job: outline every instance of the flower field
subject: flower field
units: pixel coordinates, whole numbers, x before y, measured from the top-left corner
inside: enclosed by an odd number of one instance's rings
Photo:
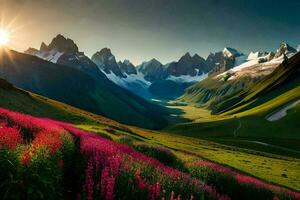
[[[0,190],[0,199],[76,199],[81,200],[102,199],[106,200],[119,199],[147,199],[152,200],[156,199],[173,200],[185,199],[189,200],[196,199],[218,199],[222,200],[233,199],[300,199],[300,194],[280,187],[271,185],[251,177],[236,172],[223,166],[206,161],[199,161],[192,163],[186,163],[185,170],[176,169],[154,158],[163,151],[167,156],[172,153],[165,149],[154,149],[142,144],[137,147],[139,151],[125,144],[121,144],[98,135],[94,133],[81,130],[69,124],[48,119],[37,118],[0,108]],[[147,155],[140,152],[147,151]],[[111,128],[106,132],[112,132]]]

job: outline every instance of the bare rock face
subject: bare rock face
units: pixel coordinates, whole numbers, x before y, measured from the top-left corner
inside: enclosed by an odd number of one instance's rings
[[[144,62],[140,65],[137,67],[139,72],[141,72],[144,76],[145,80],[152,82],[158,81],[166,79],[168,75],[167,74],[163,65],[158,60],[154,59],[151,60],[147,62]]]
[[[137,74],[137,71],[135,66],[128,60],[124,60],[123,62],[119,61],[121,62],[118,62],[118,64],[122,73],[125,74],[129,75],[133,74]]]
[[[289,57],[289,56],[294,54],[298,51],[286,43],[284,42],[283,41],[280,45],[279,49],[277,49],[277,51],[274,57],[275,58],[277,58],[283,55],[284,54]]]
[[[116,61],[115,57],[111,52],[111,50],[107,48],[104,48],[94,54],[91,59],[97,66],[107,74],[113,73],[119,77],[126,78],[126,75],[122,73],[122,72],[117,62]]]
[[[190,53],[186,53],[185,55],[180,58],[178,62],[173,62],[169,64],[166,68],[168,75],[176,76],[177,77],[183,75],[187,75],[194,76],[203,74],[208,72],[208,68],[206,64],[205,59],[196,54],[193,56],[190,55]]]
[[[230,69],[234,67],[236,59],[241,56],[243,56],[244,55],[235,49],[230,47],[227,47],[222,51],[214,53],[210,53],[206,60],[206,63],[209,69],[211,69],[210,73],[221,73]]]
[[[68,38],[65,38],[63,35],[59,34],[51,41],[51,42],[48,46],[43,43],[41,45],[41,49],[39,50],[48,50],[55,49],[60,52],[71,53],[79,52],[78,51],[78,47],[74,42],[74,41]]]

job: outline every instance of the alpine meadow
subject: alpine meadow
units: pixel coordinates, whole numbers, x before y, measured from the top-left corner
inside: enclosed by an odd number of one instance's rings
[[[222,1],[218,0],[66,0],[0,0],[0,200],[214,200],[300,200],[300,3],[296,0],[279,1],[273,0]]]

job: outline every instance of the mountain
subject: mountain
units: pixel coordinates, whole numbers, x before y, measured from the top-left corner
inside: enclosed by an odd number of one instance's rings
[[[98,65],[97,66],[107,74],[113,73],[117,76],[123,78],[124,78],[127,76],[123,74],[114,56],[111,52],[111,50],[107,48],[104,48],[100,51],[95,53],[91,58],[94,63]]]
[[[176,77],[184,75],[188,75],[193,77],[195,76],[204,74],[209,72],[210,70],[207,66],[205,60],[203,58],[196,54],[193,56],[190,55],[190,53],[186,53],[185,55],[180,58],[178,62],[173,62],[167,65],[166,70],[169,76],[176,76]]]
[[[205,119],[197,119],[193,122],[174,125],[167,130],[182,133],[186,133],[186,135],[199,137],[204,136],[209,137],[216,136],[220,137],[224,136],[238,138],[245,138],[249,141],[254,138],[257,141],[265,141],[274,142],[278,141],[277,144],[290,144],[292,140],[296,142],[300,140],[298,119],[300,118],[300,54],[299,52],[285,60],[280,64],[270,73],[254,83],[249,87],[245,87],[238,92],[232,94],[210,106],[213,112],[212,116]],[[207,93],[204,89],[202,92]],[[281,55],[282,59],[285,56]]]
[[[31,48],[25,51],[26,54],[30,54],[51,62],[71,67],[78,69],[95,77],[102,76],[103,79],[103,74],[99,70],[96,64],[91,61],[88,57],[84,55],[84,53],[79,51],[78,47],[73,40],[67,38],[60,34],[58,34],[51,42],[48,46],[43,41],[41,45],[40,50],[38,50]]]
[[[297,50],[286,43],[284,42],[283,41],[280,45],[280,46],[275,55],[275,58],[277,58],[283,55],[285,55],[289,57],[289,56],[294,54],[298,51]]]
[[[151,83],[146,80],[142,74],[138,72],[136,68],[128,59],[123,62],[116,62],[115,56],[112,54],[111,50],[107,48],[103,48],[103,49],[95,53],[92,57],[93,61],[101,71],[108,79],[124,89],[128,90],[137,95],[146,99],[150,99],[152,95],[149,93],[148,88]]]
[[[214,110],[217,105],[230,97],[230,96],[235,95],[252,87],[256,83],[263,79],[270,74],[283,62],[287,59],[294,55],[293,53],[288,54],[289,57],[285,57],[285,55],[278,56],[277,58],[273,52],[263,52],[265,53],[257,52],[252,52],[247,56],[243,55],[235,58],[235,54],[223,53],[227,51],[225,48],[222,54],[220,52],[213,55],[211,54],[207,59],[218,56],[226,62],[226,55],[236,59],[234,59],[235,64],[238,60],[238,59],[243,60],[239,57],[242,57],[244,61],[239,63],[239,65],[234,64],[227,70],[223,72],[219,71],[216,73],[211,73],[208,78],[202,81],[195,84],[187,89],[185,94],[180,98],[181,101],[186,102],[191,102],[197,104],[205,105]],[[277,52],[281,51],[283,45],[280,46]]]
[[[46,61],[34,56],[24,54],[9,50],[1,50],[0,76],[18,87],[71,105],[94,113],[103,115],[124,123],[152,128],[157,128],[162,126],[164,122],[162,116],[165,112],[162,108],[150,103],[113,83],[102,73],[94,63],[85,65],[87,68],[81,68],[67,66]],[[118,112],[122,109],[122,113]],[[89,69],[89,66],[94,67]],[[90,73],[95,70],[95,73]]]
[[[212,74],[216,74],[221,73],[241,64],[241,63],[245,62],[246,58],[246,56],[242,53],[235,49],[230,47],[225,47],[222,51],[214,53],[210,53],[206,60],[206,63],[209,69],[211,69],[210,72]]]
[[[122,62],[120,61],[119,60],[118,64],[122,73],[125,74],[129,75],[136,74],[137,74],[137,70],[135,66],[128,60],[127,59]]]
[[[167,77],[168,76],[162,63],[155,59],[152,59],[152,60],[145,62],[144,61],[141,65],[137,66],[138,71],[143,74],[143,75],[145,79],[146,80],[152,83],[158,81],[166,79]]]

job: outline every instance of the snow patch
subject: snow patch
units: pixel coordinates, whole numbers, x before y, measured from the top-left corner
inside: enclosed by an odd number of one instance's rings
[[[137,74],[133,74],[129,75],[125,78],[122,78],[118,76],[113,73],[109,73],[109,74],[104,72],[103,70],[99,68],[103,73],[104,74],[105,74],[107,78],[116,84],[126,89],[128,89],[128,85],[133,84],[131,83],[136,83],[143,87],[143,88],[147,89],[151,84],[151,82],[146,81],[144,78],[143,74],[139,72]]]
[[[200,74],[202,75],[193,76],[187,75],[183,75],[176,77],[178,76],[170,76],[166,79],[168,80],[171,80],[175,82],[183,83],[196,82],[200,81],[206,78],[207,78],[208,74]]]
[[[247,60],[249,61],[250,60],[254,60],[258,59],[261,55],[261,53],[259,52],[250,52],[250,54],[248,56]]]
[[[64,52],[60,52],[54,49],[53,49],[49,51],[41,51],[36,53],[35,56],[36,56],[45,60],[55,63],[57,63],[58,59],[64,54]]]
[[[294,107],[300,103],[300,99],[291,103],[289,103],[279,110],[272,113],[266,117],[267,120],[271,122],[279,120],[287,115],[287,111]]]
[[[277,58],[275,58],[269,61],[267,61],[270,55],[259,56],[259,52],[253,53],[254,52],[250,53],[247,59],[247,61],[231,69],[216,76],[214,77],[217,79],[223,80],[224,75],[226,74],[230,74],[232,76],[227,80],[233,80],[239,77],[247,75],[250,76],[254,77],[256,76],[267,75],[267,74],[272,72],[276,67],[282,63],[284,59],[283,55]]]

